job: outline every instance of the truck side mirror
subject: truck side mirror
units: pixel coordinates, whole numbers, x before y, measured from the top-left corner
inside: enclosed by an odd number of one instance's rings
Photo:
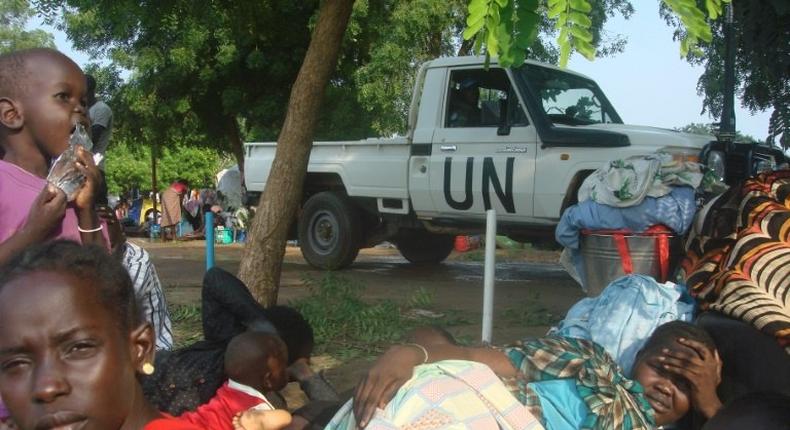
[[[499,122],[497,130],[497,135],[502,136],[510,135],[511,127],[509,123],[508,106],[508,98],[503,98],[499,100]]]

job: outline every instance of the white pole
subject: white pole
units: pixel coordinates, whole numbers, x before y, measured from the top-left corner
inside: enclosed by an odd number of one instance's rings
[[[484,282],[483,315],[482,326],[482,342],[489,345],[492,341],[493,315],[495,269],[496,233],[496,211],[492,209],[487,210],[486,228],[485,251]]]

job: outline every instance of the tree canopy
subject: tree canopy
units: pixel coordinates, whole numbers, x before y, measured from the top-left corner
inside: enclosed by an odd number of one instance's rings
[[[768,139],[790,148],[790,3],[785,0],[733,0],[733,17],[736,52],[735,71],[737,90],[742,105],[752,112],[773,109]],[[702,111],[709,111],[714,117],[720,117],[723,103],[722,95],[724,44],[723,21],[719,20],[712,27],[712,38],[710,43],[702,44],[699,50],[690,53],[687,58],[690,63],[703,66],[705,70],[698,82],[698,93],[704,96]],[[677,37],[683,37],[683,30],[672,16],[662,11],[669,24],[675,26]]]
[[[29,48],[46,47],[54,48],[54,39],[51,34],[43,30],[38,29],[32,30],[27,30],[26,25],[30,19],[35,15],[35,10],[32,8],[27,0],[0,0],[0,54],[17,50]]]
[[[295,2],[284,0],[261,1],[257,0],[200,2],[189,0],[150,3],[131,0],[40,0],[39,7],[50,14],[67,34],[76,48],[97,55],[107,54],[114,64],[131,72],[129,81],[116,96],[115,105],[124,108],[123,119],[131,137],[157,141],[163,144],[174,140],[217,148],[233,153],[241,165],[243,161],[242,140],[249,135],[271,138],[278,133],[290,89],[309,40],[308,26],[317,6],[317,0]]]
[[[215,175],[223,168],[227,167],[233,163],[228,157],[224,157],[214,149],[178,144],[171,147],[162,148],[158,153],[158,188],[163,189],[173,182],[179,179],[187,180],[192,188],[215,188]],[[114,141],[107,151],[107,159],[105,167],[108,191],[112,194],[120,194],[135,187],[144,190],[152,190],[151,164],[151,148],[147,146],[141,146],[128,143],[124,141]]]

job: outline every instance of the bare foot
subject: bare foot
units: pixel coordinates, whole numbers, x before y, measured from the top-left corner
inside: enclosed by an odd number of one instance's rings
[[[293,363],[287,369],[290,381],[294,381],[299,382],[309,378],[315,374],[309,365],[309,362],[307,358],[299,358]]]
[[[283,429],[291,423],[292,417],[290,413],[284,410],[262,410],[250,409],[234,416],[232,424],[235,430],[279,430]]]

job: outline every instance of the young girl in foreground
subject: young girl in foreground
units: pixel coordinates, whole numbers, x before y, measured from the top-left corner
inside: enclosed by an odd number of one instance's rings
[[[152,372],[155,343],[154,331],[150,324],[141,320],[130,279],[124,268],[103,249],[96,247],[83,247],[70,241],[56,241],[28,249],[0,271],[0,392],[16,425],[23,430],[65,428],[97,429],[194,430],[199,428],[187,422],[162,414],[144,398],[137,375]]]

